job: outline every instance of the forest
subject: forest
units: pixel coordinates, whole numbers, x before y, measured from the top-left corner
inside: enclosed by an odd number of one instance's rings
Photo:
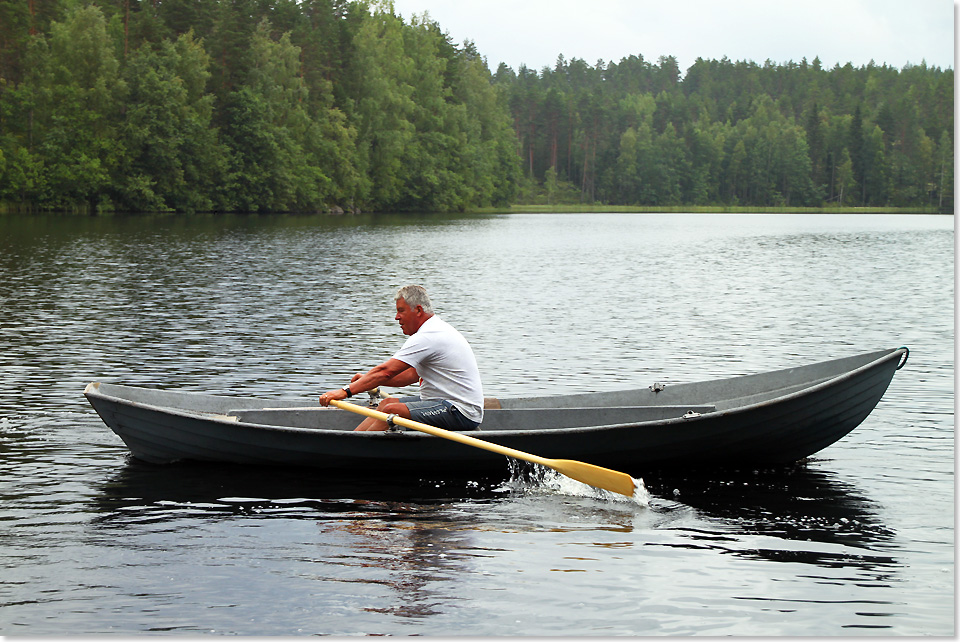
[[[823,68],[818,58],[783,63],[699,59],[683,73],[669,54],[652,63],[637,55],[609,62],[558,57],[553,67],[491,70],[473,42],[455,43],[427,13],[404,21],[389,1],[341,0],[29,0],[0,2],[0,211],[349,212],[372,211],[460,211],[525,203],[621,205],[643,207],[891,207],[953,212],[953,70],[920,65]]]

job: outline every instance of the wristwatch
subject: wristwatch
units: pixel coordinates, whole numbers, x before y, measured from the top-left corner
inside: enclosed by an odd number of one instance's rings
[[[347,398],[349,398],[353,396],[353,394],[348,384],[341,389],[346,393]]]

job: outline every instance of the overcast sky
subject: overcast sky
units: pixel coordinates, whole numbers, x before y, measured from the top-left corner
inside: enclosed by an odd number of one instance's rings
[[[641,54],[649,63],[656,63],[661,55],[674,55],[684,73],[698,58],[764,61],[769,59],[776,63],[811,61],[818,55],[825,69],[849,62],[858,67],[871,61],[896,67],[925,62],[930,66],[954,68],[954,0],[805,0],[796,3],[779,0],[394,0],[395,9],[408,23],[412,15],[427,12],[458,45],[471,39],[493,72],[502,61],[517,70],[522,63],[535,70],[554,65],[560,53],[568,60],[579,57],[594,66],[598,59],[617,62],[630,54]]]

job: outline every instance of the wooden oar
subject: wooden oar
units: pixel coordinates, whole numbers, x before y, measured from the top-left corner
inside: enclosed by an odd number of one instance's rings
[[[633,478],[628,474],[574,460],[558,459],[549,459],[478,439],[468,435],[439,428],[394,415],[393,423],[422,432],[507,456],[539,464],[555,470],[573,479],[592,486],[632,497],[636,488]],[[329,403],[339,408],[384,421],[388,421],[389,415],[380,411],[343,401],[334,400]]]

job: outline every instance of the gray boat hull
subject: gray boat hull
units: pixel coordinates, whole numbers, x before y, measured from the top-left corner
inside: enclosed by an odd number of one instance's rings
[[[882,398],[894,374],[906,361],[908,350],[901,347],[766,373],[705,382],[602,393],[503,399],[485,412],[485,420],[475,437],[543,457],[578,460],[638,475],[649,469],[682,466],[780,465],[803,459],[831,445],[861,424]],[[277,400],[216,396],[91,382],[84,393],[105,423],[122,439],[135,457],[155,464],[186,460],[251,464],[313,466],[336,471],[368,471],[415,474],[456,473],[503,473],[506,469],[504,456],[417,432],[352,432],[358,420],[354,414],[317,406],[314,399]]]

